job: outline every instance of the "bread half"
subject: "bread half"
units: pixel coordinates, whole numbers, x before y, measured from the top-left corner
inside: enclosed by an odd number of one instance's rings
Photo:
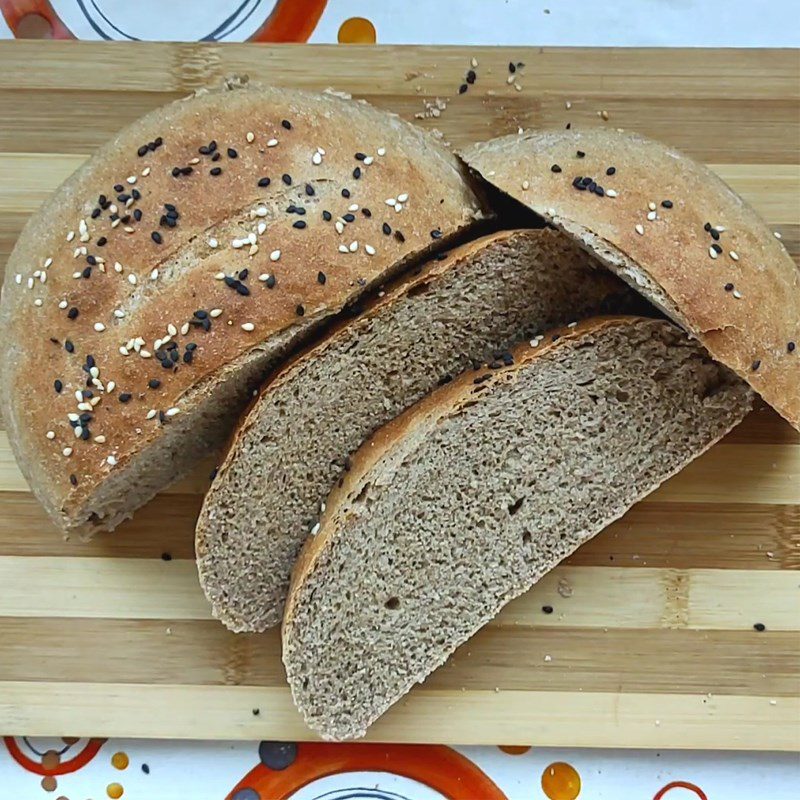
[[[63,531],[84,534],[112,528],[221,444],[248,399],[250,388],[325,321],[369,288],[473,224],[482,210],[457,159],[417,128],[361,102],[277,88],[246,88],[204,94],[157,109],[121,132],[62,185],[27,224],[8,262],[0,309],[1,349],[0,398],[10,442],[24,475],[54,521]]]
[[[280,622],[294,560],[318,518],[322,502],[348,465],[350,455],[367,436],[452,375],[492,357],[494,352],[554,324],[563,324],[621,300],[629,290],[563,234],[550,229],[498,233],[453,250],[444,260],[433,260],[415,276],[386,289],[376,303],[358,318],[338,329],[270,381],[237,430],[231,446],[206,497],[197,525],[196,549],[201,582],[215,615],[234,631],[261,631]]]
[[[466,148],[462,157],[483,178],[577,239],[620,276],[700,340],[712,356],[735,371],[796,428],[800,427],[800,271],[788,252],[748,204],[710,170],[672,148],[637,135],[606,128],[582,130],[533,131],[492,140]]]
[[[433,393],[375,434],[353,457],[351,470],[328,500],[319,532],[308,544],[295,569],[283,626],[283,657],[295,702],[311,728],[328,740],[361,737],[373,721],[441,664],[509,601],[534,585],[547,571],[708,448],[740,421],[752,405],[749,387],[670,322],[627,317],[596,319],[514,348],[500,368],[471,371]]]

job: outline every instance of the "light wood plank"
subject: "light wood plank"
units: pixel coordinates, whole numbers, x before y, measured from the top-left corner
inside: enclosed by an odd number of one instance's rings
[[[770,631],[800,630],[800,576],[792,571],[692,570],[629,569],[622,567],[578,567],[562,565],[544,577],[534,589],[507,606],[490,626],[633,628],[679,628],[748,631],[757,620],[767,624]],[[96,558],[60,557],[1,556],[0,561],[0,617],[201,620],[211,619],[210,609],[199,586],[195,565],[190,561],[106,558],[99,570]],[[54,604],[52,586],[59,586],[59,602]],[[553,613],[542,613],[543,605],[554,609]],[[572,594],[566,598],[564,587]]]
[[[781,699],[773,706],[767,696],[757,696],[676,694],[670,697],[650,693],[474,692],[467,697],[457,692],[416,691],[371,728],[368,741],[430,742],[468,744],[512,743],[525,744],[547,742],[553,746],[768,750],[796,750],[800,743],[797,720],[800,715],[800,699]],[[264,689],[248,687],[198,687],[17,681],[0,683],[0,717],[16,730],[27,730],[31,736],[71,735],[90,736],[310,740],[309,732],[291,703],[288,689]]]

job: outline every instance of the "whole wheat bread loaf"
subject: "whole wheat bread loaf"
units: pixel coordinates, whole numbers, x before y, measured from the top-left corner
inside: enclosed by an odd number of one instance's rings
[[[206,497],[197,526],[197,556],[202,585],[218,618],[235,631],[258,631],[279,623],[293,565],[301,546],[318,517],[320,505],[348,463],[348,457],[368,435],[452,375],[492,357],[493,352],[551,325],[566,323],[621,299],[627,289],[564,235],[550,229],[498,233],[456,249],[443,260],[432,261],[416,275],[388,288],[378,301],[355,320],[337,330],[269,382],[242,423]]]
[[[283,656],[294,699],[309,725],[326,739],[362,737],[369,725],[415,684],[421,682],[513,598],[530,588],[543,574],[723,436],[750,409],[752,393],[746,384],[668,321],[620,317],[593,320],[513,349],[510,366],[469,372],[433,393],[383,428],[357,451],[341,486],[330,495],[319,532],[306,546],[295,570],[283,624]]]
[[[473,224],[482,211],[457,159],[419,129],[361,102],[277,88],[243,88],[233,91],[211,92],[160,108],[125,129],[66,181],[28,223],[8,261],[0,311],[2,405],[9,438],[22,472],[56,524],[69,533],[111,529],[154,494],[187,472],[200,456],[221,444],[247,400],[249,389],[319,325],[373,285]]]
[[[467,163],[486,180],[569,234],[602,259],[606,265],[700,340],[712,356],[734,370],[800,431],[800,271],[783,245],[749,205],[710,170],[675,149],[635,134],[607,128],[586,129],[530,131],[473,145],[462,153]]]

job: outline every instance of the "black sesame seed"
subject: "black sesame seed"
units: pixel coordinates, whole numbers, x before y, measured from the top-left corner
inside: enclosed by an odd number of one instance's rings
[[[588,185],[587,188],[589,192],[593,192],[596,190],[597,186],[596,182],[592,180]]]
[[[392,229],[385,221],[382,225],[382,231],[385,235],[389,235],[392,233]]]
[[[142,210],[138,208],[134,210],[133,215],[134,219],[138,222],[139,221],[141,221],[143,212],[142,211]]]
[[[250,292],[249,288],[245,285],[237,281],[235,288],[238,294],[245,296],[249,296]],[[209,329],[210,325],[210,320],[206,319],[204,323],[208,323],[208,327],[204,324],[204,329],[207,330]]]
[[[304,316],[305,312],[304,306],[302,304],[298,304],[296,308],[296,314],[299,316]]]
[[[440,238],[442,237],[442,233],[439,229],[435,229],[430,231],[431,238],[435,240]]]
[[[577,188],[581,186],[582,184],[583,177],[581,176],[576,176],[573,180],[573,185]]]
[[[97,245],[101,247],[106,245],[107,243],[107,239],[104,235],[97,240]]]
[[[139,157],[143,157],[148,151],[148,147],[145,145],[141,145],[137,150],[137,154]]]
[[[571,122],[568,122],[565,127],[567,131],[571,129]]]
[[[181,173],[181,169],[176,166],[172,169],[171,173],[173,177],[179,177]]]
[[[720,238],[720,233],[714,228],[710,228],[709,232],[712,238],[717,242]]]
[[[362,152],[356,152],[354,156],[356,160],[363,161],[365,160],[366,156],[366,154]]]
[[[551,171],[554,173],[561,173],[562,171],[561,167],[557,164],[553,164],[551,167]]]
[[[292,179],[290,175],[288,174],[283,174],[282,176],[282,180],[284,184],[288,186],[292,185]]]
[[[353,171],[352,175],[354,179],[360,179],[361,175],[361,171],[360,167],[356,167]]]
[[[613,166],[609,166],[606,171],[606,175],[610,176],[615,174],[616,170],[617,169]]]
[[[94,355],[89,354],[86,358],[86,365],[90,368],[95,366],[96,364],[95,360],[93,356]]]
[[[91,266],[87,266],[81,273],[83,278],[88,279],[91,277],[92,270]]]
[[[474,84],[477,76],[474,70],[469,70],[466,75],[466,82],[469,84]]]
[[[171,349],[169,355],[169,359],[174,363],[176,363],[179,359],[179,354],[177,349]]]
[[[793,341],[789,341],[787,344],[787,351],[790,353],[795,351],[796,347],[796,343]]]
[[[259,187],[266,187],[270,185],[271,180],[270,178],[265,176],[259,179],[258,184]]]
[[[96,258],[92,255],[87,255],[86,258],[87,263],[93,266],[97,264],[97,262]]]
[[[543,605],[542,608],[543,613],[548,614],[552,614],[553,612],[553,607],[549,605]]]
[[[167,369],[171,369],[173,365],[172,360],[168,357],[161,362],[161,364],[162,368]],[[204,324],[209,321],[205,320]]]
[[[766,630],[766,626],[762,623],[758,622],[760,623],[755,623],[753,626],[754,630],[758,632],[762,632]]]
[[[130,393],[124,392],[119,394],[118,398],[119,402],[123,403],[123,404],[128,402],[132,399],[132,394]]]
[[[560,335],[556,334],[555,334],[551,336],[551,341],[554,342],[561,338]]]
[[[153,143],[156,148],[161,147],[163,144],[163,138],[159,136],[155,139]]]
[[[117,195],[117,201],[121,203],[127,203],[130,198],[131,200],[130,195],[124,193]]]
[[[274,275],[269,275],[269,276],[265,282],[266,287],[270,289],[274,288],[276,284],[276,279]]]
[[[294,209],[295,213],[302,216],[306,214],[306,209],[303,207],[296,206]]]
[[[111,221],[116,221],[114,220],[119,219],[119,215],[117,213],[113,213],[109,217]]]
[[[669,209],[673,207],[673,202],[670,200],[666,199],[661,202],[661,206],[664,208]]]
[[[172,555],[168,552],[163,552],[161,555],[161,559],[166,562],[168,562],[172,560]]]
[[[199,309],[194,312],[194,317],[198,319],[204,319],[208,317],[208,312],[202,309]],[[226,282],[229,286],[233,284],[229,283],[228,284],[228,280],[235,282],[235,280],[231,278],[226,278]]]
[[[580,150],[577,150],[576,152],[576,156],[579,158],[584,158],[585,156],[585,152]]]
[[[723,248],[718,244],[714,243],[713,245],[712,243],[712,248],[717,254],[721,254],[723,252]]]
[[[183,354],[183,362],[187,364],[191,364],[192,362],[193,356],[193,352],[188,350]]]
[[[157,379],[153,378],[148,381],[148,384],[149,388],[154,389],[158,389],[161,385],[161,381]]]
[[[115,192],[119,193],[124,191],[124,186],[121,184],[115,184],[113,188]]]
[[[216,176],[221,175],[222,171],[221,167],[212,167],[209,172],[211,176]]]
[[[95,219],[100,216],[101,212],[101,208],[95,208],[91,213],[91,219]]]
[[[236,150],[232,148],[228,148],[227,153],[228,157],[232,159],[236,159],[238,156],[238,154]]]
[[[323,273],[325,272],[320,271],[317,276],[317,280],[321,285],[325,285],[327,279],[325,274]]]
[[[403,233],[399,230],[396,230],[394,234],[394,238],[398,241],[402,243],[405,242],[405,237]]]
[[[752,371],[756,371],[760,368],[761,364],[761,360],[757,359],[752,363],[751,367]]]
[[[293,227],[299,229],[307,228],[306,227],[307,223],[303,220],[298,220],[293,223]]]
[[[161,235],[158,231],[155,231],[151,232],[151,239],[157,244],[161,244],[163,240]]]
[[[74,474],[70,474],[69,479],[72,486],[77,486],[78,482],[77,476],[73,473]]]
[[[513,74],[514,73],[516,72],[516,67],[514,63],[513,62],[509,62],[508,67],[509,72]]]
[[[594,189],[595,194],[596,194],[602,198],[605,194],[604,188],[602,186],[596,185]]]
[[[315,195],[315,191],[313,186],[312,185],[307,183],[305,186],[305,192],[307,196],[313,196]]]
[[[325,221],[329,221],[333,218],[330,212],[326,210],[322,210],[322,216]]]
[[[57,379],[54,382],[54,388],[56,392],[56,393],[60,393],[63,389],[63,384],[61,380]]]
[[[361,211],[364,216],[368,218],[371,218],[372,214],[371,215],[371,210],[368,208],[362,208]]]
[[[285,119],[281,122],[282,127],[287,130],[291,130],[292,126],[291,122]]]
[[[167,420],[167,418],[163,410],[159,412],[158,416],[160,424],[164,424]]]
[[[249,269],[245,268],[238,273],[238,278],[243,281],[246,280],[249,274]]]
[[[79,311],[77,307],[72,307],[68,310],[67,315],[70,320],[73,320],[77,318],[79,314]]]
[[[734,284],[729,282],[725,284],[724,288],[726,292],[732,292],[734,288]]]
[[[202,155],[207,155],[211,152],[210,151],[208,147],[209,146],[203,145],[198,148],[198,152]]]
[[[221,153],[217,151],[213,154],[211,158],[212,162],[216,162],[220,160],[221,158]]]
[[[460,85],[459,90],[458,90],[460,95],[461,94],[465,93],[468,89],[468,83],[464,83]]]
[[[351,213],[346,213],[342,218],[345,222],[352,223],[355,219],[355,215]]]
[[[83,427],[81,431],[81,433],[80,438],[85,441],[89,439],[91,435],[89,428],[85,427]]]
[[[712,227],[710,223],[708,222],[706,222],[703,227],[706,232],[708,232],[710,231]]]
[[[194,351],[197,347],[197,344],[193,342],[190,342],[186,344],[186,350],[192,352],[190,351]]]
[[[350,192],[347,188],[342,188],[341,193],[342,197],[346,198],[350,198],[351,197],[351,193]]]
[[[126,213],[126,215],[120,218],[120,220],[123,224],[127,224],[128,223],[130,219],[130,215]]]
[[[591,185],[593,183],[593,179],[592,178],[587,176],[588,177],[583,177],[581,182],[584,187]]]

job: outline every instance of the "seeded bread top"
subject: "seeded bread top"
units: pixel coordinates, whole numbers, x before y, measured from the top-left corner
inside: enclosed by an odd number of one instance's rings
[[[635,134],[602,128],[581,131],[567,130],[528,132],[478,144],[464,150],[463,158],[474,171],[557,226],[575,236],[623,278],[699,338],[713,356],[734,370],[797,428],[800,423],[800,271],[778,239],[752,209],[716,175],[678,151]]]
[[[0,313],[3,342],[2,397],[10,439],[23,471],[49,512],[62,526],[97,486],[157,440],[174,415],[190,412],[198,394],[211,390],[220,373],[275,336],[331,314],[410,257],[470,224],[481,211],[456,159],[413,126],[359,102],[294,91],[249,89],[201,95],[157,110],[125,129],[70,178],[29,222],[9,260]]]

